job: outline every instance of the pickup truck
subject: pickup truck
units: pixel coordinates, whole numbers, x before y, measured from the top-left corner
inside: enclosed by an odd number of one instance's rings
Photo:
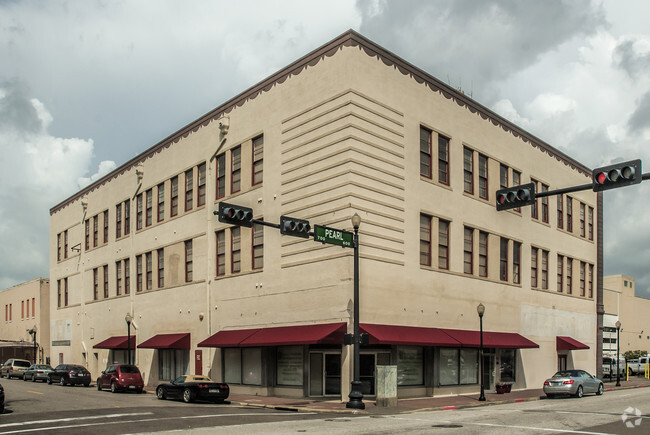
[[[613,379],[616,375],[617,368],[616,357],[603,357],[603,377],[606,378]],[[618,371],[621,376],[625,377],[626,367],[626,362],[625,358],[621,356],[619,359]]]
[[[632,375],[641,374],[645,374],[645,371],[650,359],[650,357],[646,355],[637,359],[632,359],[627,361],[630,374]]]

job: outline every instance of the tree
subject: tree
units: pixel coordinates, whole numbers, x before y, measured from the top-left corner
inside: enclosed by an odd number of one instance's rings
[[[627,351],[622,355],[624,356],[626,360],[634,359],[638,359],[640,356],[644,356],[648,354],[648,351],[642,350],[635,350],[631,351]]]

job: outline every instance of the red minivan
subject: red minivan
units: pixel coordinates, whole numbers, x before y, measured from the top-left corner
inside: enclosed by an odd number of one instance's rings
[[[97,380],[97,389],[101,391],[104,388],[110,388],[111,392],[115,393],[119,391],[135,391],[138,393],[142,393],[144,387],[144,383],[140,372],[137,366],[126,364],[114,364],[107,367]]]

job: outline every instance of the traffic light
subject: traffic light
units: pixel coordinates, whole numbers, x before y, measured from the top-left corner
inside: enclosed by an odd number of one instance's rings
[[[311,227],[307,220],[299,219],[285,216],[281,216],[280,221],[280,230],[281,234],[288,235],[305,238],[309,238],[309,234]]]
[[[535,183],[529,183],[527,184],[501,189],[496,192],[497,211],[505,210],[534,204],[535,200]]]
[[[595,169],[592,171],[593,185],[593,191],[596,192],[640,183],[642,179],[641,159],[629,161]]]
[[[251,208],[220,202],[219,207],[218,218],[219,222],[246,227],[252,227],[253,213]]]

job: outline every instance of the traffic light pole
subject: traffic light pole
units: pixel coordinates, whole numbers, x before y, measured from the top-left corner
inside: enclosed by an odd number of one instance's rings
[[[556,195],[576,192],[580,191],[591,190],[593,189],[593,183],[581,185],[571,187],[542,192],[536,192],[534,197],[538,198],[552,196]],[[650,173],[642,174],[642,180],[650,180]]]

